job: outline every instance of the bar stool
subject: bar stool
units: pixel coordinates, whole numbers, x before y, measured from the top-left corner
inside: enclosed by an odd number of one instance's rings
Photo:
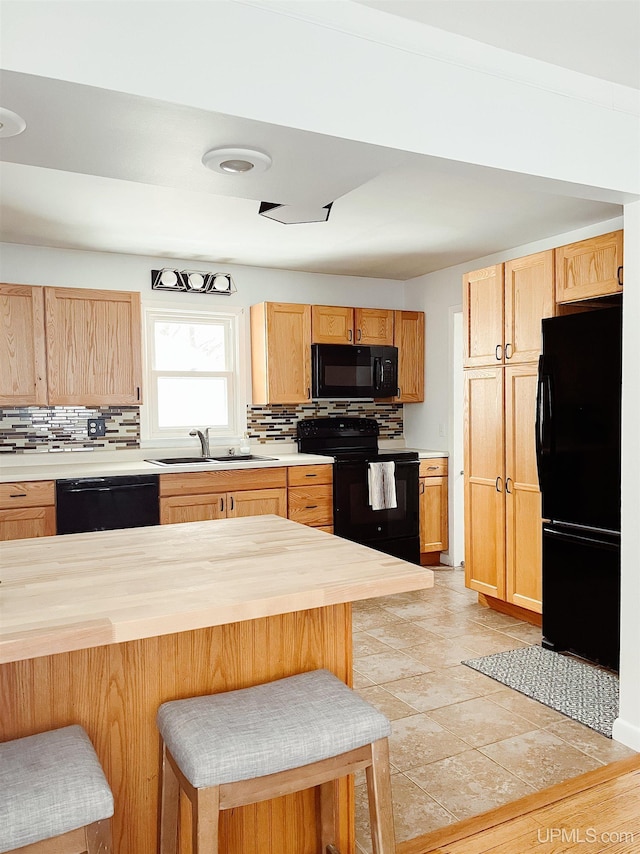
[[[111,854],[111,819],[114,809],[113,796],[91,742],[83,728],[77,724],[0,744],[0,852],[19,851],[24,854]]]
[[[317,670],[244,689],[165,703],[159,709],[157,719],[163,742],[160,854],[175,854],[177,849],[179,796],[181,788],[191,801],[193,854],[218,854],[218,812],[319,786],[318,835],[320,852],[338,852],[337,779],[365,768],[374,854],[393,854],[395,849],[387,738],[391,730],[389,720],[327,670]]]

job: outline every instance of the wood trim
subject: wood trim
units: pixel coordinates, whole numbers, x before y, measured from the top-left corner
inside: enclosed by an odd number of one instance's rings
[[[542,625],[542,615],[529,610],[514,604],[503,601],[482,593],[478,593],[478,603],[501,613],[532,624],[539,627]]]
[[[517,800],[500,807],[442,828],[398,845],[397,854],[444,854],[446,846],[484,832],[495,830],[501,825],[533,813],[543,808],[575,796],[627,775],[640,771],[640,755],[635,755],[593,770]],[[473,847],[474,851],[488,851],[488,847],[480,849]]]
[[[209,471],[161,474],[159,478],[160,497],[177,496],[183,496],[254,489],[287,487],[287,467],[270,467],[268,468],[228,469],[220,471]]]

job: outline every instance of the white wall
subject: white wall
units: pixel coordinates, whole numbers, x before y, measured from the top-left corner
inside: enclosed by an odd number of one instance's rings
[[[7,69],[85,84],[360,141],[582,185],[587,196],[619,201],[621,197],[595,193],[594,188],[640,193],[640,172],[637,155],[639,101],[635,91],[342,0],[294,2],[248,0],[205,2],[113,2],[109,0],[28,2],[3,0],[3,66]]]

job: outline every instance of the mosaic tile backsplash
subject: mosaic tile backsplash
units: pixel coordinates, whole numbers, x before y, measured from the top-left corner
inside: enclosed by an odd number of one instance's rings
[[[381,439],[403,438],[403,405],[353,401],[323,401],[297,405],[247,406],[247,427],[251,438],[262,443],[270,441],[294,442],[296,437],[296,423],[300,418],[335,416],[375,418],[379,424]]]
[[[0,409],[0,453],[17,453],[59,450],[84,447],[99,450],[109,450],[138,448],[140,444],[140,422],[139,407],[85,407],[81,406],[67,407],[56,406],[52,407],[20,407],[9,409]],[[88,418],[105,418],[106,433],[105,437],[88,437],[87,422]]]
[[[139,407],[77,407],[22,407],[0,409],[0,453],[32,453],[45,450],[52,451],[76,448],[90,448],[96,450],[136,449],[140,447],[140,420]],[[380,437],[386,439],[403,438],[403,404],[380,404],[369,402],[323,401],[300,405],[247,406],[247,428],[252,440],[264,443],[269,441],[294,442],[296,435],[296,422],[302,418],[326,416],[361,417],[376,418],[380,427]],[[88,437],[86,421],[90,418],[104,418],[106,429],[105,437]]]

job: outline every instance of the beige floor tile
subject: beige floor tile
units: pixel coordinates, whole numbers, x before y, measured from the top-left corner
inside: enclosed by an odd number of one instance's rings
[[[367,688],[376,686],[376,683],[371,679],[367,677],[360,673],[354,668],[353,671],[353,688],[358,691]]]
[[[562,716],[562,720],[547,726],[545,729],[583,752],[605,763],[611,762],[634,755],[636,752],[622,744],[613,740],[574,720]]]
[[[476,750],[471,750],[406,772],[406,776],[415,782],[459,820],[470,817],[517,799],[533,792],[533,788]]]
[[[429,671],[429,666],[413,658],[398,650],[391,650],[387,652],[366,656],[354,659],[354,667],[357,671],[377,684],[382,684],[405,677],[418,675]]]
[[[352,621],[354,632],[365,631],[371,628],[400,621],[397,616],[379,607],[375,607],[353,613]]]
[[[603,764],[596,759],[585,754],[546,730],[535,730],[480,748],[481,752],[538,790],[599,767]]]
[[[354,658],[358,658],[384,652],[389,652],[390,646],[377,638],[368,632],[353,632],[353,652]]]
[[[440,607],[426,600],[413,600],[383,606],[383,610],[396,620],[404,620],[411,621],[420,620],[428,618],[430,614],[435,614],[440,612]]]
[[[388,646],[398,649],[415,646],[421,643],[437,640],[439,636],[430,631],[417,625],[413,622],[402,621],[368,629],[368,634],[379,641],[381,641]]]
[[[429,673],[403,679],[385,684],[386,690],[401,700],[419,711],[423,712],[461,702],[479,696],[478,693],[460,683],[448,678],[444,670],[437,670]]]
[[[401,843],[454,822],[455,818],[417,785],[402,774],[392,776],[392,793],[396,842]],[[358,845],[362,851],[368,854],[372,851],[366,792],[365,786],[356,786],[356,832]]]
[[[490,698],[479,697],[428,712],[431,718],[457,735],[473,747],[479,747],[536,729],[536,725],[518,715],[491,702]]]
[[[505,614],[493,610],[489,608],[479,607],[472,619],[477,622],[497,628],[501,627],[506,628],[507,626],[511,627],[522,626],[524,622]]]
[[[448,678],[453,680],[468,687],[475,692],[479,696],[484,696],[505,690],[505,686],[501,683],[464,665],[458,664],[443,668],[443,671]]]
[[[567,720],[566,716],[555,710],[510,688],[504,688],[490,695],[491,701],[525,718],[541,729],[553,723],[560,723]]]
[[[430,718],[423,714],[418,714],[397,720],[392,723],[392,734],[389,739],[390,749],[390,762],[401,771],[420,766],[467,750],[468,746],[465,742]]]
[[[478,624],[474,622],[467,616],[463,613],[453,611],[449,611],[442,609],[439,613],[435,613],[423,620],[415,621],[412,625],[422,628],[440,636],[449,638],[453,638],[466,633],[476,628]]]
[[[380,686],[375,686],[358,690],[358,693],[386,716],[391,721],[412,715],[416,713],[416,709],[400,699],[384,687]]]
[[[530,644],[540,645],[542,638],[542,632],[541,628],[524,622],[522,624],[513,626],[508,626],[496,627],[501,631],[506,634],[524,641]]]
[[[476,657],[476,653],[460,643],[457,638],[447,639],[443,638],[409,648],[405,651],[416,659],[424,663],[430,669],[434,669],[451,666],[458,664],[463,660]]]
[[[476,627],[469,632],[456,637],[457,642],[473,650],[477,656],[483,656],[529,646],[526,642],[505,634],[487,626],[482,626],[476,623]]]

